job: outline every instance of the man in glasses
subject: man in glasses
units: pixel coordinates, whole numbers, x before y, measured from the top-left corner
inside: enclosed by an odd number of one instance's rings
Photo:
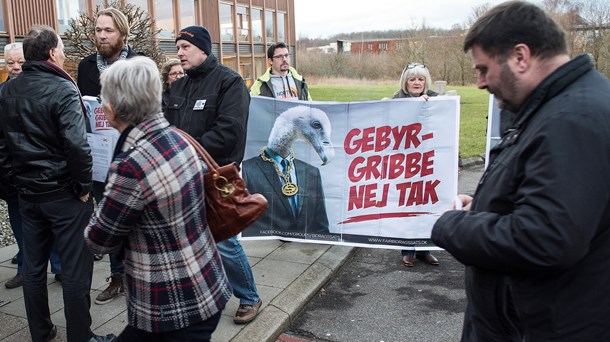
[[[79,63],[77,77],[77,85],[82,95],[97,96],[101,93],[100,74],[117,60],[131,58],[137,55],[128,45],[129,25],[127,17],[117,9],[111,7],[98,11],[95,26],[95,44],[97,52],[85,58]],[[124,254],[122,249],[109,254],[110,266],[110,275],[107,279],[109,286],[96,297],[95,303],[101,305],[111,302],[118,296],[124,293],[123,281],[124,269],[123,261]],[[93,181],[93,194],[97,204],[102,200],[105,183]],[[95,260],[101,260],[102,255],[95,255]]]
[[[257,95],[269,97],[291,99],[295,99],[308,101],[312,100],[305,80],[294,68],[290,66],[290,53],[287,45],[283,42],[279,42],[270,46],[267,51],[268,62],[270,66],[266,73],[259,77],[253,85],[250,90],[251,95]]]

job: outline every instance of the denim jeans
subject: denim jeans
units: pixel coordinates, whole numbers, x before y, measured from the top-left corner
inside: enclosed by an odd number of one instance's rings
[[[217,244],[218,249],[221,255],[224,268],[228,279],[233,289],[233,294],[240,300],[240,304],[252,305],[258,302],[260,297],[258,293],[249,261],[241,245],[235,236]]]
[[[22,274],[23,268],[23,236],[22,219],[19,207],[18,197],[11,197],[6,200],[11,228],[18,246],[17,261],[18,266],[17,270],[17,274]],[[56,244],[54,243],[50,254],[51,270],[53,274],[61,274],[61,265],[58,252],[57,251]]]

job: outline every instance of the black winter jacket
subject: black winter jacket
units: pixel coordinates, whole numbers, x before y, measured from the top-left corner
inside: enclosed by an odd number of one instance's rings
[[[462,341],[610,341],[610,295],[610,153],[610,82],[596,71],[585,54],[562,66],[544,80],[527,99],[499,144],[491,150],[490,165],[482,177],[475,193],[471,211],[450,211],[441,216],[434,226],[431,237],[434,243],[448,251],[466,266],[466,288],[468,300]]]
[[[0,166],[4,176],[10,178],[10,183],[15,185],[21,198],[33,202],[40,202],[75,196],[83,196],[91,191],[92,159],[89,145],[87,141],[85,129],[85,115],[82,108],[79,91],[74,83],[63,77],[58,71],[43,63],[26,61],[21,75],[5,85],[0,92]]]
[[[77,74],[77,84],[80,91],[83,96],[87,95],[90,96],[98,96],[101,91],[101,86],[99,78],[100,76],[99,70],[97,66],[97,52],[83,59],[79,64]],[[128,52],[127,59],[138,55],[128,47]]]
[[[176,81],[172,85],[169,103],[165,114],[168,121],[173,125],[185,131],[198,140],[216,161],[221,166],[232,162],[241,163],[245,151],[246,133],[249,110],[250,96],[244,81],[238,73],[227,67],[218,63],[217,58],[211,53],[204,62],[198,67],[186,70],[186,76]]]

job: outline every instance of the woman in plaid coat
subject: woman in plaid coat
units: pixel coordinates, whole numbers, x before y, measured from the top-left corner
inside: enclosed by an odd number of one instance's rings
[[[194,149],[177,133],[169,127],[161,112],[161,97],[162,87],[157,67],[153,61],[145,57],[136,57],[128,60],[117,61],[101,75],[101,100],[102,108],[110,124],[121,132],[116,146],[114,159],[110,167],[103,199],[85,232],[86,243],[94,253],[108,253],[119,248],[125,248],[125,284],[128,306],[128,325],[118,338],[119,341],[179,340],[208,341],[217,325],[223,308],[232,294],[216,246],[208,228],[205,216],[203,174],[205,170]]]

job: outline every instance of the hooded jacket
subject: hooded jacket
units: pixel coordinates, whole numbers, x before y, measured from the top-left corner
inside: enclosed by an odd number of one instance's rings
[[[250,98],[244,80],[238,73],[227,67],[220,64],[214,55],[210,54],[202,64],[186,71],[186,75],[173,83],[168,106],[165,113],[167,120],[173,125],[181,129],[199,141],[220,166],[233,162],[240,164],[244,156],[248,121]]]
[[[81,104],[80,95],[76,85],[44,62],[26,61],[23,66],[23,72],[4,86],[0,92],[0,162],[2,173],[17,189],[21,197],[31,202],[40,202],[73,196],[83,196],[91,191],[92,163],[91,151],[86,138],[85,125],[85,116]]]
[[[266,73],[259,77],[252,86],[250,90],[250,95],[257,95],[269,97],[275,97],[275,93],[273,90],[273,86],[271,83],[271,68],[269,68]],[[298,96],[299,100],[312,101],[308,88],[304,78],[292,67],[289,67],[289,73],[294,80],[298,91]]]
[[[448,211],[435,223],[431,237],[436,245],[445,249],[466,266],[466,290],[468,299],[462,341],[610,341],[610,329],[607,319],[610,314],[610,185],[610,104],[607,99],[610,89],[610,82],[596,71],[586,55],[582,55],[560,67],[539,84],[529,96],[500,142],[491,150],[489,166],[479,182],[470,211]]]

